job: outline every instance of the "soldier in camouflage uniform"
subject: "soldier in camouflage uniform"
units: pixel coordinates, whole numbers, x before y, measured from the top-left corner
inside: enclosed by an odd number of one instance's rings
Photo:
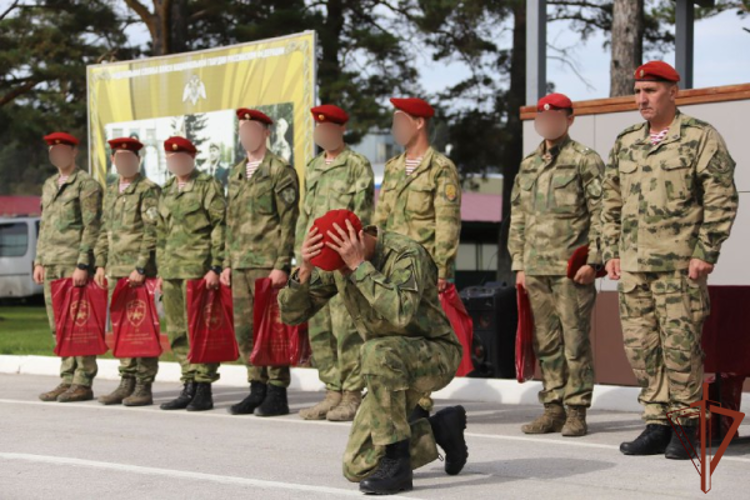
[[[95,279],[100,286],[104,286],[105,275],[108,283],[110,300],[119,279],[128,279],[131,286],[142,286],[146,278],[156,278],[155,252],[156,248],[156,229],[160,187],[140,174],[139,152],[144,146],[136,139],[127,137],[108,140],[112,153],[112,161],[118,172],[119,180],[110,184],[105,190],[102,226],[95,251],[96,274]],[[121,358],[119,369],[121,379],[119,387],[109,395],[99,397],[98,401],[106,405],[122,403],[126,406],[140,406],[153,404],[151,387],[158,370],[158,357],[142,358]]]
[[[436,443],[445,451],[445,469],[448,474],[457,475],[466,463],[468,453],[464,436],[467,412],[460,406],[443,409],[428,419],[423,418],[410,422],[407,416],[424,394],[444,387],[453,379],[462,356],[462,348],[439,303],[437,288],[437,268],[424,247],[405,236],[371,226],[359,231],[361,224],[353,213],[342,210],[318,220],[301,247],[302,263],[278,298],[284,323],[298,324],[309,319],[333,297],[339,294],[364,340],[361,364],[368,391],[353,423],[344,457],[343,471],[346,478],[360,483],[360,490],[366,493],[389,494],[412,489],[412,471],[438,458]],[[328,273],[312,266],[311,260],[321,253],[324,244],[334,250],[338,263],[327,262],[322,268],[340,270]]]
[[[381,228],[408,236],[424,246],[436,263],[438,270],[438,289],[441,293],[454,276],[461,226],[461,193],[458,172],[451,160],[431,147],[429,143],[428,129],[429,121],[434,115],[434,109],[423,100],[415,98],[401,99],[394,98],[390,100],[396,108],[393,120],[393,134],[396,142],[405,148],[405,152],[387,162],[374,219],[374,224]],[[427,394],[415,409],[414,418],[427,416],[434,405]]]
[[[363,156],[350,149],[344,142],[343,137],[348,116],[345,111],[335,105],[322,105],[311,109],[316,124],[315,141],[324,150],[308,164],[305,173],[305,196],[296,231],[296,249],[300,248],[315,219],[334,209],[347,209],[357,214],[366,225],[372,218],[374,195],[374,177],[370,162]],[[359,357],[362,340],[339,296],[335,296],[309,321],[309,333],[314,364],[327,390],[325,399],[314,406],[300,411],[301,417],[308,420],[352,421],[361,403],[361,394],[364,384],[360,371]]]
[[[250,358],[253,347],[253,320],[255,280],[269,277],[274,288],[281,288],[286,284],[294,251],[294,228],[299,213],[298,202],[299,191],[297,174],[289,164],[266,148],[273,120],[260,111],[243,108],[237,110],[240,140],[248,156],[232,169],[229,178],[225,267],[221,279],[224,284],[232,287],[235,333],[242,362],[246,365],[251,394],[230,408],[231,414],[254,414],[258,416],[275,416],[289,414],[286,390],[291,380],[289,367],[260,367],[251,365]]]
[[[534,346],[542,370],[543,388],[538,397],[545,408],[544,414],[522,428],[523,433],[536,434],[562,431],[562,436],[581,436],[587,433],[586,411],[591,405],[594,380],[592,347],[589,339],[591,316],[595,302],[595,274],[602,266],[599,250],[601,183],[604,165],[598,154],[570,138],[568,131],[574,120],[571,100],[561,94],[551,94],[539,100],[535,127],[544,140],[537,149],[523,160],[512,191],[512,208],[508,248],[513,260],[512,269],[517,272],[517,284],[526,289],[535,321]],[[588,260],[571,280],[567,275],[568,262],[576,249],[589,244]]]
[[[33,279],[38,284],[43,284],[46,308],[51,331],[55,336],[55,324],[51,293],[51,282],[58,279],[72,277],[75,286],[85,286],[93,269],[93,253],[100,227],[102,190],[100,184],[83,171],[77,169],[75,162],[79,141],[71,135],[63,132],[57,132],[44,137],[49,147],[49,159],[59,171],[44,183],[42,197],[42,212],[34,266]],[[61,357],[60,374],[62,381],[56,388],[39,396],[42,401],[74,402],[93,399],[92,383],[97,371],[96,356]]]
[[[171,349],[181,366],[181,380],[184,384],[183,390],[177,398],[160,406],[162,410],[186,409],[190,411],[203,411],[213,408],[211,384],[218,379],[218,363],[192,364],[187,359],[189,348],[186,296],[188,281],[203,278],[208,289],[217,289],[224,255],[226,201],[220,183],[209,175],[198,171],[195,167],[196,149],[190,141],[181,137],[171,137],[165,141],[164,146],[167,155],[167,168],[175,175],[164,185],[158,205],[157,236],[157,251],[156,258]]]
[[[680,412],[701,399],[703,376],[702,326],[709,312],[707,279],[718,260],[722,243],[729,235],[738,207],[738,196],[734,182],[735,165],[720,134],[709,124],[683,114],[676,109],[679,75],[669,64],[658,61],[645,64],[636,70],[635,99],[645,122],[626,129],[617,138],[605,170],[602,207],[603,258],[610,278],[619,280],[620,313],[626,354],[641,388],[639,400],[644,407],[645,430],[635,441],[622,443],[620,450],[627,455],[665,454],[668,459],[690,459],[677,433],[672,432],[668,419],[668,412]],[[682,439],[694,444],[698,414],[673,414],[686,432]]]

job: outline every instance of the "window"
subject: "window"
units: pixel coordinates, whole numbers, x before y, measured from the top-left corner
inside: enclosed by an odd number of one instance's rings
[[[12,223],[0,224],[0,257],[21,257],[26,255],[28,247],[28,225],[23,221],[18,223]]]

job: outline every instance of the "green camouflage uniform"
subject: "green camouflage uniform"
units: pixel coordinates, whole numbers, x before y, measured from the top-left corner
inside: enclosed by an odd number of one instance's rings
[[[218,363],[202,364],[190,364],[187,359],[189,349],[186,298],[188,280],[203,278],[212,266],[221,266],[224,256],[225,211],[226,204],[221,185],[208,174],[200,173],[196,168],[185,186],[180,191],[176,178],[172,177],[164,186],[158,205],[157,238],[156,260],[159,276],[163,279],[162,296],[167,323],[167,331],[172,351],[180,364],[183,382],[213,382],[219,379]]]
[[[282,319],[286,324],[299,324],[309,319],[338,293],[364,340],[361,352],[361,369],[368,391],[353,423],[344,457],[343,469],[345,477],[352,481],[360,481],[372,473],[383,456],[387,445],[411,439],[411,466],[415,469],[435,460],[438,456],[434,437],[428,419],[421,419],[409,424],[408,414],[425,394],[445,387],[454,377],[462,355],[461,345],[443,311],[438,299],[436,266],[426,250],[407,237],[378,229],[377,242],[373,259],[363,263],[349,276],[315,270],[307,283],[300,285],[296,272],[279,297]],[[365,231],[376,231],[373,226]]]
[[[454,279],[455,261],[459,244],[461,224],[461,192],[459,176],[456,168],[449,158],[430,147],[425,153],[420,164],[410,175],[406,175],[406,153],[393,158],[386,163],[384,176],[373,223],[381,228],[408,236],[424,246],[436,263],[438,270],[438,278],[449,280]],[[431,399],[426,397],[419,404],[428,411],[433,407]]]
[[[513,260],[513,270],[525,272],[527,290],[535,322],[534,345],[542,372],[543,388],[539,395],[540,403],[590,407],[594,381],[592,346],[589,338],[591,317],[596,297],[595,284],[579,285],[567,277],[567,262],[578,247],[589,244],[588,265],[601,266],[599,244],[603,162],[596,152],[567,137],[547,151],[545,142],[523,160],[512,191],[512,209],[508,248]]]
[[[95,251],[95,265],[105,269],[108,281],[110,302],[115,287],[119,279],[128,277],[135,268],[145,269],[147,278],[156,277],[156,226],[158,218],[158,203],[161,190],[158,185],[139,174],[121,194],[119,188],[119,181],[112,182],[105,190],[102,217],[102,225]],[[135,378],[144,384],[152,384],[158,371],[158,357],[147,358],[120,358],[119,375],[124,378]]]
[[[645,407],[643,417],[646,423],[668,425],[666,412],[686,409],[701,398],[703,376],[702,325],[710,310],[706,279],[692,280],[687,275],[690,259],[695,258],[714,264],[718,261],[721,244],[728,237],[737,211],[738,197],[734,181],[735,165],[720,134],[709,124],[678,112],[665,138],[655,147],[650,144],[648,122],[625,129],[618,137],[611,152],[605,172],[602,207],[603,260],[621,259],[621,278],[619,283],[620,311],[626,353],[635,375],[642,388],[639,401]]]
[[[372,217],[374,197],[374,176],[369,160],[347,147],[327,166],[324,152],[312,159],[307,166],[305,174],[305,196],[296,231],[296,247],[298,252],[315,219],[324,216],[329,210],[346,209],[355,213],[365,226],[369,224]],[[328,390],[337,391],[361,391],[365,385],[360,373],[359,353],[362,341],[340,297],[336,296],[309,321],[309,332],[314,364],[318,370],[320,379],[325,383]]]
[[[58,187],[59,173],[47,179],[43,186],[42,199],[42,214],[34,264],[43,266],[45,270],[44,289],[45,302],[50,326],[54,337],[55,333],[54,313],[51,296],[51,282],[57,279],[72,277],[78,263],[89,266],[89,278],[93,278],[94,250],[100,227],[102,191],[100,184],[87,173],[76,169],[62,185]],[[90,387],[97,372],[96,356],[62,357],[60,373],[64,383]]]
[[[299,189],[296,171],[279,156],[267,151],[261,163],[249,180],[246,175],[247,158],[234,167],[229,177],[226,242],[227,250],[224,266],[231,269],[235,332],[241,359],[247,367],[248,382],[257,381],[287,388],[291,380],[289,367],[255,367],[249,362],[253,346],[253,316],[255,285],[257,279],[268,277],[273,269],[289,272],[294,251],[294,229],[299,212],[298,203]]]

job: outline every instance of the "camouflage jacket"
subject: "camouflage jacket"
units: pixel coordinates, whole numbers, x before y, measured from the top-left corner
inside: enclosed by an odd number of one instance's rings
[[[201,277],[212,267],[222,265],[224,257],[225,219],[226,203],[221,185],[208,174],[201,173],[196,169],[183,189],[179,190],[176,178],[172,177],[165,185],[159,198],[157,228],[157,249],[156,258],[159,276],[165,279],[196,279]]]
[[[439,279],[451,279],[454,275],[455,260],[458,249],[461,225],[461,193],[459,177],[455,165],[444,155],[430,147],[425,154],[421,163],[408,177],[405,172],[406,153],[393,158],[386,163],[384,176],[373,223],[386,230],[406,235],[415,240],[426,248],[437,264]]]
[[[224,265],[233,269],[261,268],[289,270],[294,251],[295,224],[299,213],[298,200],[299,193],[298,178],[295,170],[282,159],[268,150],[263,160],[249,181],[246,176],[246,159],[234,167],[229,177],[226,244],[227,250]]]
[[[331,210],[340,209],[347,209],[355,213],[362,222],[363,226],[370,224],[372,217],[374,198],[374,174],[368,159],[347,147],[327,166],[325,162],[325,151],[312,159],[306,167],[304,183],[304,201],[296,227],[296,240],[295,247],[298,253],[307,233],[315,220]]]
[[[515,180],[511,197],[511,217],[508,248],[513,260],[512,267],[513,271],[523,271],[529,275],[550,275],[563,276],[567,273],[567,262],[578,247],[589,244],[588,264],[601,265],[599,245],[603,163],[598,153],[567,137],[548,151],[544,142],[523,160]]]
[[[341,297],[360,335],[366,340],[390,336],[422,337],[434,340],[440,340],[453,344],[460,350],[461,346],[439,302],[437,287],[437,269],[432,259],[423,247],[407,237],[370,226],[365,231],[377,231],[377,243],[372,261],[364,261],[351,275],[345,276],[339,272],[326,272],[315,269],[307,283],[301,285],[295,271],[287,285],[278,295],[282,321],[287,324],[296,325],[308,320],[338,293]]]
[[[604,261],[621,258],[621,269],[630,272],[656,272],[688,269],[690,258],[697,258],[712,264],[718,261],[721,245],[729,235],[738,207],[738,196],[734,181],[735,165],[720,134],[709,124],[678,112],[665,138],[656,147],[650,144],[648,123],[642,123],[624,130],[618,137],[610,154],[604,177],[602,207],[602,232]]]
[[[105,190],[102,217],[102,225],[95,251],[96,267],[104,267],[109,277],[126,277],[136,268],[144,268],[148,276],[155,276],[156,272],[155,258],[156,248],[156,228],[158,217],[158,203],[161,190],[158,185],[146,178],[139,175],[121,194],[119,190],[119,181],[112,182]]]
[[[93,255],[100,228],[102,193],[101,185],[86,172],[76,169],[60,187],[58,187],[59,173],[47,179],[43,186],[41,206],[42,212],[35,261],[35,265],[68,265],[85,264],[93,267],[94,261]]]

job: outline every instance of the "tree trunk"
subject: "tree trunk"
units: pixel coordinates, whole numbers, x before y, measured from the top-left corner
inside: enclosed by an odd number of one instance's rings
[[[326,20],[322,28],[319,32],[319,41],[321,48],[321,57],[318,70],[319,96],[322,103],[331,102],[340,102],[340,96],[335,94],[335,83],[339,80],[341,73],[339,54],[341,47],[341,38],[344,25],[344,8],[342,0],[329,0],[326,4]]]
[[[614,0],[613,6],[611,44],[612,51],[611,55],[610,90],[610,97],[629,95],[633,92],[633,76],[636,68],[642,64],[644,25],[644,0]]]

